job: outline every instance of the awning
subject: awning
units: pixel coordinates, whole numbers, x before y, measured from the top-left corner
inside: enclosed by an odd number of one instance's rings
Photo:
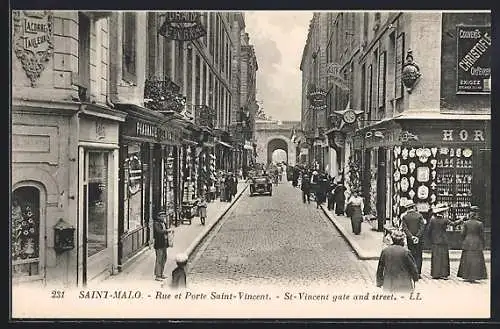
[[[233,145],[232,147],[231,145],[221,141],[217,141],[217,143],[231,149],[233,149]]]

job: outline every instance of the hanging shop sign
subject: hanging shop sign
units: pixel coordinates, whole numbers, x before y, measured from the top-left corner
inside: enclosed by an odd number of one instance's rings
[[[491,26],[457,26],[457,93],[489,93],[491,90],[491,72],[490,59],[491,37]]]
[[[206,35],[206,30],[201,22],[199,13],[193,12],[168,12],[164,23],[160,28],[159,33],[163,36],[171,40],[186,41],[190,41],[195,40]]]
[[[128,188],[131,195],[135,194],[141,190],[142,182],[142,165],[141,161],[138,156],[134,155],[125,160],[128,162]]]
[[[321,89],[319,89],[314,91],[309,94],[310,105],[311,109],[316,110],[321,110],[326,109],[327,105],[326,104],[327,92]]]
[[[337,63],[329,63],[328,62],[326,71],[328,79],[336,86],[345,91],[349,91],[350,90],[349,83],[342,75],[341,73],[342,65],[341,65]]]
[[[52,58],[54,49],[53,40],[53,16],[51,11],[13,11],[14,50],[17,58],[21,61],[22,66],[33,87],[35,87],[37,81],[40,77],[41,73],[45,68],[48,61]]]

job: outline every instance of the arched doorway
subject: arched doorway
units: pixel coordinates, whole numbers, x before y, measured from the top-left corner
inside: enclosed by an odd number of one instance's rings
[[[45,229],[43,216],[44,212],[45,195],[41,192],[41,187],[37,184],[31,182],[18,184],[13,191],[12,196],[12,206],[11,211],[12,229],[11,233],[12,249],[12,278],[14,282],[23,281],[40,280],[44,278],[44,274],[43,270],[44,266],[44,245]]]
[[[285,152],[285,160],[288,164],[288,145],[286,141],[282,139],[276,138],[269,141],[267,147],[267,156],[268,164],[272,162],[273,162],[273,156],[275,153],[275,151],[280,150]],[[276,152],[276,154],[282,153],[280,152]]]

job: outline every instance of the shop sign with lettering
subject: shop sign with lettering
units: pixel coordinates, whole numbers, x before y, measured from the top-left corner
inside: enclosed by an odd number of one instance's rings
[[[159,31],[160,34],[168,39],[182,41],[190,41],[195,40],[206,35],[206,30],[201,22],[199,13],[193,12],[167,12],[165,21]]]
[[[485,142],[485,134],[484,130],[480,129],[466,130],[468,129],[442,129],[442,141],[447,142]]]
[[[13,11],[12,16],[13,14],[14,49],[16,56],[21,62],[23,68],[33,87],[35,87],[37,81],[40,77],[41,73],[45,68],[48,61],[52,58],[54,49],[53,38],[53,16],[51,11],[26,11]]]
[[[457,26],[457,93],[489,93],[491,90],[491,70],[490,59],[491,37],[491,26]]]
[[[164,130],[158,127],[151,124],[145,122],[137,121],[135,124],[135,135],[139,137],[146,137],[151,138],[157,140],[163,140],[165,135],[165,134]]]

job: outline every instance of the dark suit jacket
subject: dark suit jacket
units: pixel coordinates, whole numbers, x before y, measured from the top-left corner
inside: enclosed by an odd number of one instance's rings
[[[417,211],[410,210],[403,216],[402,221],[402,228],[408,239],[412,237],[412,236],[416,236],[421,240],[425,228],[425,224],[423,216]]]
[[[405,247],[397,245],[392,245],[382,250],[379,260],[376,276],[378,287],[383,287],[384,290],[396,292],[399,291],[411,291],[413,288],[413,282],[418,281],[419,275],[414,260],[409,251]]]
[[[475,219],[470,219],[472,220],[468,220],[463,224],[462,233],[463,238],[462,247],[463,250],[483,250],[485,242],[484,239],[484,232],[483,223]]]
[[[448,240],[446,232],[447,225],[452,223],[448,219],[432,217],[430,220],[428,227],[428,233],[429,239],[432,244],[436,244],[441,245],[448,244]]]

